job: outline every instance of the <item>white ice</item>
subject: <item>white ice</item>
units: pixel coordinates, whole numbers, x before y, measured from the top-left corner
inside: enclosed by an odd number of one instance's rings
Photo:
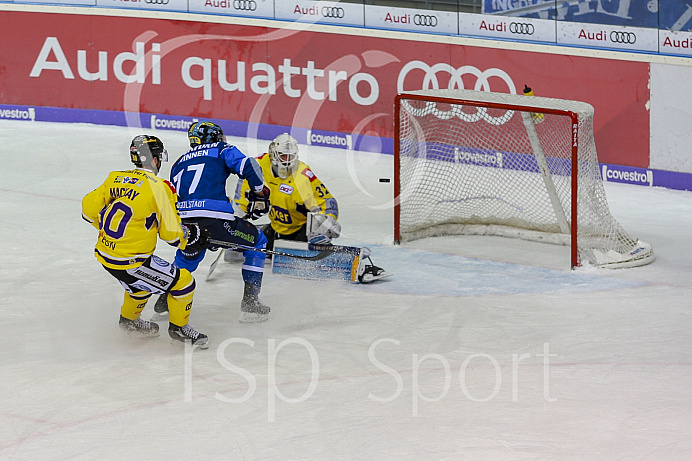
[[[210,337],[211,349],[188,354],[164,335],[146,342],[122,335],[117,324],[123,288],[93,258],[96,231],[80,218],[81,197],[101,183],[110,170],[130,168],[128,149],[131,138],[143,130],[113,127],[2,121],[0,156],[1,303],[0,308],[0,460],[206,459],[211,460],[692,460],[692,276],[690,237],[692,229],[692,193],[607,183],[611,212],[627,230],[653,245],[658,259],[650,266],[623,270],[583,269],[570,272],[568,248],[490,237],[452,237],[421,240],[398,247],[392,245],[392,184],[377,181],[392,174],[392,156],[301,146],[301,156],[339,199],[344,242],[371,246],[375,263],[396,274],[387,281],[369,285],[299,280],[266,273],[261,298],[272,307],[272,320],[258,326],[237,323],[242,283],[239,266],[222,262],[209,282],[204,281],[213,253],[195,274],[198,282],[190,323]],[[174,160],[186,148],[183,132],[158,131]],[[232,139],[249,155],[265,150],[267,141]],[[175,250],[161,242],[156,253],[171,261]],[[161,173],[167,178],[170,162]]]

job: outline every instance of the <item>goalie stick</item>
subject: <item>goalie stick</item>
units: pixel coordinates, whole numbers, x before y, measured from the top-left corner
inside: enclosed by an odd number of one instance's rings
[[[311,245],[311,250],[318,251],[320,252],[313,256],[300,255],[264,249],[260,249],[244,245],[231,243],[229,242],[213,239],[209,239],[209,244],[223,248],[236,250],[239,249],[255,251],[261,252],[266,254],[282,256],[293,258],[315,261],[323,259],[330,255],[333,251],[330,245]]]

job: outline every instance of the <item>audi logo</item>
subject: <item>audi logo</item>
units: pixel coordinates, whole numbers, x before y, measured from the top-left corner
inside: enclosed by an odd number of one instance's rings
[[[610,39],[613,43],[632,44],[636,43],[636,34],[631,32],[613,31],[610,34]]]
[[[145,3],[152,4],[156,4],[165,5],[169,3],[169,0],[145,0]]]
[[[233,8],[237,10],[250,11],[254,11],[257,9],[257,5],[256,1],[252,0],[234,0],[233,4]]]
[[[500,91],[516,94],[516,88],[510,76],[503,70],[496,68],[490,68],[482,71],[473,66],[466,65],[456,68],[447,63],[438,63],[431,66],[421,61],[415,60],[404,65],[399,74],[397,81],[397,90],[399,94],[405,91],[405,84],[410,73],[416,77],[420,76],[420,70],[424,73],[422,82],[417,78],[415,88],[409,83],[408,90],[429,89],[440,89],[440,84],[437,77],[439,73],[445,73],[449,75],[449,81],[447,87],[451,89],[464,89],[465,87],[462,77],[467,75],[475,78],[475,83],[471,89],[478,91],[491,91],[490,82],[503,81],[506,86],[507,90],[503,89]],[[471,113],[460,111],[457,106],[452,106],[450,110],[440,110],[434,102],[426,102],[424,107],[413,107],[407,103],[407,111],[418,116],[423,116],[429,114],[433,114],[440,119],[445,120],[456,117],[469,122],[475,122],[481,119],[495,125],[501,125],[507,122],[513,115],[514,111],[508,111],[502,115],[495,116],[487,114],[487,109],[479,107],[475,113]]]
[[[429,15],[415,14],[413,20],[414,24],[419,26],[436,27],[438,23],[438,18],[434,15]]]
[[[344,18],[345,14],[344,9],[340,7],[331,7],[323,6],[321,12],[323,17],[330,18]]]
[[[509,27],[509,31],[514,34],[529,35],[534,35],[534,28],[533,24],[527,23],[520,23],[512,22]]]

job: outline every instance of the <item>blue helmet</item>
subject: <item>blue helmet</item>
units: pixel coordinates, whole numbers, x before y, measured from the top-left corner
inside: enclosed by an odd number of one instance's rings
[[[225,141],[224,133],[220,127],[213,122],[205,121],[200,121],[192,124],[188,131],[188,136],[191,148],[199,145]]]

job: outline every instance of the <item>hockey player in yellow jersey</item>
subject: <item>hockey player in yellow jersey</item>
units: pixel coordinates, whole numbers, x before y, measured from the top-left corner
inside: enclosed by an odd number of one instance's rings
[[[313,243],[326,244],[340,235],[341,226],[338,222],[338,203],[324,184],[307,165],[298,159],[298,146],[296,140],[288,134],[281,134],[270,143],[268,151],[257,159],[263,173],[265,181],[271,192],[269,196],[271,208],[269,214],[270,223],[262,229],[268,240],[267,249],[273,249],[275,239],[306,241]],[[247,193],[249,189],[246,181],[239,182],[236,191],[235,200],[243,210],[252,215],[252,210],[248,208]]]
[[[337,222],[339,215],[337,200],[307,164],[298,159],[298,145],[295,139],[287,133],[278,136],[270,143],[268,152],[260,156],[257,160],[263,172],[265,183],[270,190],[269,198],[270,206],[269,216],[270,222],[261,228],[268,240],[267,249],[272,250],[276,239],[300,241],[324,245],[329,244],[341,234],[341,225]],[[239,181],[236,189],[235,200],[239,207],[251,217],[255,215],[252,204],[246,199],[249,188],[246,181]],[[368,263],[364,263],[359,277],[359,281],[368,281],[389,276],[383,269],[372,264],[368,251]],[[234,259],[234,252],[225,252],[225,260],[231,263]]]
[[[184,226],[176,208],[177,197],[172,185],[163,179],[156,177],[163,161],[167,161],[167,152],[159,138],[147,135],[140,135],[131,140],[130,157],[136,168],[129,170],[111,172],[103,184],[85,196],[82,202],[82,217],[99,231],[95,249],[96,258],[110,274],[118,280],[125,290],[119,324],[123,330],[149,337],[159,336],[158,324],[142,320],[140,316],[151,294],[168,293],[170,312],[169,337],[205,348],[209,339],[188,324],[196,282],[188,270],[178,268],[153,254],[158,238],[175,247],[182,249],[205,245],[206,233],[196,225]]]

